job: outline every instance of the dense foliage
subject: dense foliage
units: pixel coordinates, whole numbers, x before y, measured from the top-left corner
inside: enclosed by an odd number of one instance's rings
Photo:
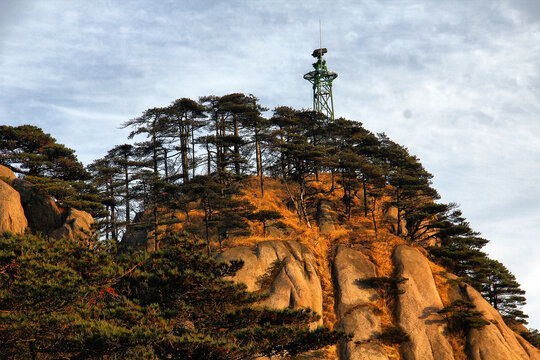
[[[482,312],[475,310],[475,305],[469,301],[461,300],[455,300],[448,306],[444,308],[439,312],[448,320],[450,330],[457,332],[466,331],[472,329],[480,329],[491,323],[483,317]]]
[[[376,211],[394,207],[397,215],[394,232],[411,242],[428,247],[435,258],[476,288],[510,321],[524,322],[527,316],[518,308],[526,302],[523,293],[512,274],[501,264],[489,258],[481,249],[488,241],[472,230],[456,204],[438,204],[439,195],[431,185],[432,176],[407,149],[391,140],[384,134],[373,134],[360,123],[341,118],[332,121],[319,113],[282,106],[276,108],[268,119],[262,117],[263,108],[254,96],[235,93],[222,96],[203,96],[198,102],[185,98],[176,100],[169,107],[148,109],[141,116],[124,123],[132,129],[131,137],[142,137],[142,141],[113,148],[105,158],[97,160],[90,168],[95,178],[99,180],[110,213],[103,223],[107,237],[118,239],[127,226],[142,226],[130,223],[133,210],[146,211],[146,228],[152,228],[153,246],[158,247],[159,225],[171,220],[159,215],[161,206],[184,211],[188,220],[192,211],[204,211],[205,230],[198,233],[207,240],[207,246],[214,240],[220,244],[232,234],[247,234],[246,219],[265,221],[261,212],[253,214],[249,204],[237,202],[234,195],[239,193],[238,181],[248,175],[256,176],[264,194],[264,176],[279,177],[288,191],[290,204],[303,222],[310,226],[310,205],[323,192],[341,191],[345,218],[350,219],[352,213],[361,213],[372,220],[374,231],[378,230]],[[332,181],[330,190],[314,186],[323,172],[331,175]]]
[[[346,222],[353,215],[362,215],[370,219],[376,234],[379,226],[376,214],[392,208],[396,214],[393,232],[410,242],[427,247],[435,259],[478,290],[510,322],[524,322],[527,317],[519,308],[525,303],[524,293],[515,278],[502,264],[489,258],[482,249],[488,241],[475,232],[455,204],[438,203],[439,195],[431,185],[432,175],[424,169],[418,158],[383,134],[373,134],[358,122],[341,118],[333,120],[313,111],[298,110],[283,106],[275,108],[267,119],[263,115],[266,110],[255,96],[235,93],[222,96],[205,96],[196,101],[184,98],[173,101],[170,106],[149,109],[123,124],[132,131],[128,139],[134,139],[133,143],[116,145],[103,158],[95,160],[86,170],[91,174],[91,182],[81,182],[88,176],[71,150],[57,144],[53,138],[32,126],[0,127],[1,163],[26,176],[44,191],[53,195],[57,200],[91,209],[98,218],[102,236],[122,245],[121,239],[126,232],[144,230],[148,236],[147,249],[160,253],[167,248],[163,238],[163,226],[179,220],[170,217],[171,210],[183,213],[186,219],[185,228],[204,239],[207,253],[211,253],[212,245],[220,245],[232,235],[249,235],[248,220],[260,222],[266,234],[266,222],[280,219],[280,214],[266,210],[256,211],[248,202],[239,200],[241,194],[240,181],[247,176],[256,177],[262,197],[265,187],[265,177],[280,178],[289,196],[288,205],[298,214],[298,220],[310,226],[313,204],[322,195],[339,191],[342,201],[342,217]],[[100,214],[96,207],[92,186],[96,186],[106,211]],[[330,180],[329,187],[316,186],[323,172]],[[202,214],[203,226],[198,228],[190,220],[196,214]]]
[[[321,327],[311,331],[308,325],[319,318],[308,309],[290,309],[278,310],[252,306],[265,295],[246,292],[244,284],[235,284],[223,277],[232,275],[242,266],[242,262],[218,263],[200,252],[204,244],[181,237],[170,237],[163,241],[168,245],[155,252],[141,252],[119,256],[115,255],[114,244],[94,240],[85,243],[71,240],[49,240],[38,236],[3,234],[0,238],[0,358],[29,359],[67,358],[76,359],[96,358],[107,359],[250,359],[257,356],[281,354],[292,355],[320,348],[346,338],[344,334]]]
[[[96,189],[91,182],[85,181],[90,179],[90,175],[76,158],[74,150],[57,143],[51,135],[44,133],[40,128],[30,125],[14,126],[0,125],[0,164],[8,167],[16,173],[24,175],[25,179],[31,182],[37,191],[51,195],[62,205],[75,207],[79,209],[86,210],[97,216],[102,215],[100,200]]]

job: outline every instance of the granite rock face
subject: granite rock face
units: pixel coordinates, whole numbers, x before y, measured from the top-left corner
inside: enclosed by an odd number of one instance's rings
[[[321,234],[329,234],[335,231],[335,226],[334,221],[332,217],[332,202],[325,200],[321,200],[318,205],[317,212],[317,223]]]
[[[332,270],[332,276],[334,285],[335,303],[335,309],[338,320],[337,327],[353,335],[352,341],[339,345],[340,360],[360,360],[364,359],[383,360],[388,359],[385,350],[376,341],[382,330],[380,318],[377,314],[376,302],[379,296],[376,290],[362,283],[362,280],[376,277],[376,267],[361,251],[354,250],[339,244],[336,249]]]
[[[0,233],[7,231],[14,233],[23,233],[28,225],[23,208],[20,201],[20,197],[19,193],[6,183],[0,179]]]
[[[14,174],[12,170],[2,165],[0,165],[0,178],[5,178],[11,180],[12,180],[16,179],[16,175]]]
[[[12,184],[13,188],[19,192],[21,201],[30,229],[35,233],[39,232],[48,235],[54,230],[62,226],[63,222],[62,214],[55,201],[51,196],[40,194],[33,188],[31,183],[22,179],[15,179]]]
[[[273,241],[259,242],[254,248],[244,247],[237,247],[226,251],[217,256],[218,261],[244,260],[244,265],[232,279],[237,282],[245,283],[251,292],[259,289],[260,280],[273,269],[275,274],[269,285],[270,296],[263,301],[261,305],[276,308],[285,308],[290,306],[296,308],[309,308],[322,315],[322,291],[320,279],[316,269],[316,262],[314,256],[306,246],[294,241]],[[323,324],[321,319],[318,324]]]
[[[76,209],[70,208],[67,212],[67,216],[62,226],[56,229],[51,232],[51,237],[58,239],[62,238],[79,239],[84,239],[90,236],[92,230],[92,226],[94,221],[91,215],[85,211],[81,211]]]
[[[447,330],[446,322],[438,312],[443,308],[443,303],[438,293],[432,273],[427,259],[417,250],[405,245],[400,245],[394,250],[393,260],[397,270],[397,276],[408,279],[400,285],[400,290],[405,291],[398,296],[397,317],[399,324],[410,336],[410,340],[401,346],[403,358],[407,360],[454,360],[453,350],[446,335]]]
[[[467,337],[468,357],[472,360],[540,360],[540,351],[527,342],[513,331],[507,326],[499,313],[484,299],[478,291],[468,285],[463,285],[461,289],[464,299],[470,301],[475,305],[477,310],[483,313],[484,318],[493,323],[480,329],[474,329],[470,331]]]
[[[28,181],[21,179],[13,179],[10,186],[0,180],[2,188],[6,195],[0,195],[0,203],[8,203],[12,214],[9,221],[19,224],[9,231],[21,233],[28,226],[33,233],[38,233],[58,239],[67,237],[71,239],[80,239],[87,238],[91,233],[94,220],[89,213],[71,208],[61,208],[51,196],[39,193]],[[2,210],[0,210],[0,216],[4,216]]]

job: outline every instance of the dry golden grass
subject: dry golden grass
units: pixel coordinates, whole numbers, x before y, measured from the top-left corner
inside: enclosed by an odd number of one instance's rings
[[[280,220],[294,232],[281,240],[294,240],[306,245],[313,253],[317,262],[317,270],[320,277],[323,291],[323,321],[325,325],[333,327],[337,320],[334,308],[334,296],[331,270],[336,244],[357,245],[362,245],[366,253],[376,265],[377,275],[391,277],[394,273],[394,268],[391,257],[394,247],[405,242],[402,238],[392,235],[386,222],[387,214],[379,208],[375,215],[378,231],[375,232],[371,215],[366,219],[363,212],[353,213],[349,221],[344,215],[345,209],[341,200],[343,193],[339,188],[330,195],[318,196],[332,203],[336,230],[329,234],[320,234],[314,220],[316,209],[310,208],[311,228],[305,223],[300,223],[294,208],[290,208],[286,205],[289,200],[289,194],[281,181],[273,179],[265,179],[265,193],[262,197],[257,179],[247,179],[242,187],[244,194],[242,198],[248,201],[258,209],[278,210],[284,218]],[[394,310],[395,304],[393,300],[384,300],[382,297],[376,305],[381,312],[381,319],[383,326],[395,326]],[[236,238],[227,243],[227,246],[252,245],[260,241],[269,240],[262,237],[262,227],[252,224],[254,235],[248,238]],[[330,174],[320,174],[318,179],[322,180],[311,184],[328,191],[331,187]],[[399,345],[393,346],[383,345],[389,359],[400,359]],[[335,346],[326,349],[326,359],[337,359],[337,350]],[[356,207],[362,206],[361,200],[357,200]]]
[[[334,295],[331,271],[336,245],[343,244],[355,247],[361,246],[376,266],[377,276],[392,277],[396,272],[391,258],[396,245],[407,243],[404,239],[391,233],[391,229],[395,228],[395,219],[392,215],[392,210],[385,210],[381,204],[386,198],[380,199],[374,215],[369,212],[366,217],[363,211],[355,210],[349,220],[345,215],[345,208],[342,201],[343,193],[335,181],[336,188],[333,193],[315,196],[309,203],[308,216],[311,226],[300,221],[288,194],[297,190],[295,185],[289,184],[289,192],[283,182],[278,179],[264,178],[264,196],[261,195],[259,179],[253,177],[243,180],[241,187],[243,193],[240,198],[249,202],[258,210],[272,210],[280,212],[283,217],[282,221],[291,233],[278,239],[297,241],[307,246],[314,254],[323,292],[323,323],[330,327],[334,327],[337,321],[334,308]],[[316,210],[315,204],[320,198],[332,202],[335,231],[329,234],[321,234],[315,222]],[[264,237],[262,224],[258,222],[250,222],[252,235],[244,237],[232,237],[223,243],[223,249],[239,246],[252,246],[261,241],[277,239],[269,236]],[[381,311],[381,321],[384,326],[393,326],[397,324],[395,317],[395,297],[383,295],[376,305]],[[444,276],[445,269],[430,262],[437,286],[445,305],[449,304],[448,292],[449,286]],[[319,174],[319,181],[314,181],[310,185],[325,191],[330,190],[332,183],[331,174]],[[464,359],[464,340],[454,336],[449,336],[457,360]],[[190,222],[204,229],[203,212],[194,210],[190,212]],[[401,359],[399,345],[391,346],[383,345],[389,359]],[[337,359],[337,350],[335,346],[325,349],[327,359]],[[363,199],[355,199],[354,209],[363,209]],[[184,225],[174,224],[174,230],[182,230]],[[185,220],[185,214],[177,213],[177,218]],[[215,251],[219,250],[215,240],[212,247]]]
[[[455,360],[467,360],[467,356],[465,351],[466,345],[466,339],[465,335],[458,335],[450,333],[449,335],[448,333],[448,339],[451,346],[453,350]]]
[[[430,261],[429,263],[433,276],[437,290],[442,301],[444,306],[450,305],[451,301],[450,296],[449,298],[449,293],[451,286],[448,282],[448,278],[444,275],[448,272],[444,268]]]

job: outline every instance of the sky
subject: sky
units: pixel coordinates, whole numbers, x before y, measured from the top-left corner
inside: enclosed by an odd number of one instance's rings
[[[380,1],[338,0],[330,1],[196,0],[92,0],[0,0],[0,123],[14,126],[25,124],[37,125],[74,150],[85,165],[102,156],[115,145],[126,142],[128,130],[119,128],[123,122],[140,115],[145,109],[167,105],[179,98],[240,92],[257,96],[262,104],[270,109],[284,104],[299,109],[312,107],[311,85],[301,77],[312,69],[312,51],[319,47],[319,20],[322,25],[322,44],[329,69],[340,74],[333,84],[335,115],[362,122],[371,132],[385,132],[391,139],[408,148],[434,176],[433,182],[444,202],[457,202],[472,226],[491,242],[484,249],[513,272],[527,294],[528,303],[523,310],[530,315],[529,327],[540,329],[540,138],[540,2],[533,0]]]

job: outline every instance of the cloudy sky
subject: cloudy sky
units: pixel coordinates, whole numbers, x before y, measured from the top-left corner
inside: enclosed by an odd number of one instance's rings
[[[85,164],[105,154],[112,146],[126,141],[126,130],[119,129],[121,122],[137,116],[147,108],[167,105],[176,98],[237,92],[252,93],[269,109],[282,104],[304,109],[312,105],[310,85],[301,76],[311,70],[311,53],[319,44],[319,18],[323,27],[322,40],[329,68],[340,75],[333,85],[336,115],[363,122],[372,132],[384,132],[418,156],[434,177],[434,183],[445,202],[458,202],[474,228],[492,241],[486,248],[491,256],[502,261],[513,272],[527,293],[531,327],[540,328],[540,170],[540,3],[535,0],[493,1],[424,1],[408,0],[387,2],[366,0],[303,1],[193,0],[162,1],[124,0],[63,1],[1,0],[0,5],[0,123],[11,125],[35,124],[74,150]]]

